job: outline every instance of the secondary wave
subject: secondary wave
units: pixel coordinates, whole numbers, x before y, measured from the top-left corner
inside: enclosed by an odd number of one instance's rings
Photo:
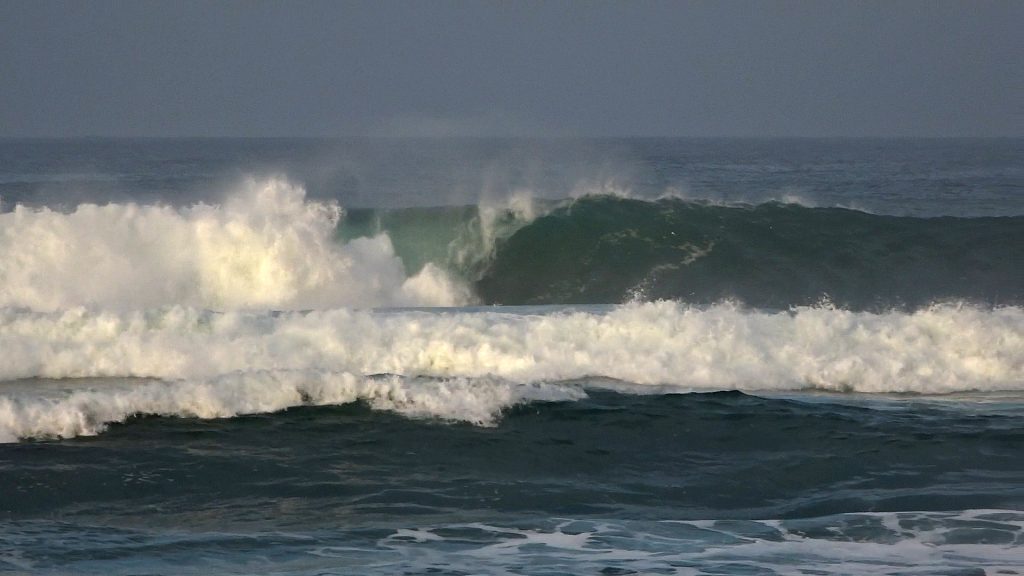
[[[265,180],[249,180],[221,205],[199,204],[183,208],[136,204],[78,205],[69,214],[47,208],[17,207],[0,215],[0,306],[15,306],[54,311],[80,305],[133,309],[170,305],[183,305],[217,309],[304,309],[343,306],[410,306],[455,305],[469,301],[469,290],[435,265],[426,263],[408,275],[388,236],[383,233],[339,243],[334,236],[342,210],[337,204],[307,201],[304,189],[278,177]]]
[[[0,380],[35,378],[148,378],[162,382],[98,387],[70,385],[55,395],[26,381],[15,393],[8,386],[0,397],[0,427],[7,437],[88,433],[137,412],[209,417],[278,410],[303,403],[333,403],[365,399],[380,407],[400,406],[403,412],[485,424],[510,405],[530,399],[572,399],[582,384],[643,392],[713,390],[787,390],[811,388],[830,391],[943,393],[977,390],[1024,391],[1024,309],[938,306],[913,312],[868,313],[822,308],[802,308],[787,312],[754,311],[727,304],[703,308],[661,303],[537,314],[484,311],[357,311],[342,309],[297,313],[211,312],[182,307],[122,313],[73,310],[53,314],[9,309],[0,310]]]

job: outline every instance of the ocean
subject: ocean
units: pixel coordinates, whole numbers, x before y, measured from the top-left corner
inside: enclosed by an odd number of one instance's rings
[[[881,574],[1024,575],[1024,139],[100,139],[0,139],[0,575],[370,575]]]

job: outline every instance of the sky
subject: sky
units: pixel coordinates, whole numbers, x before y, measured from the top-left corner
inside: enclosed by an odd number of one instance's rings
[[[0,0],[0,136],[807,136],[1023,136],[1024,125],[1024,1],[622,1],[285,1],[98,1]]]

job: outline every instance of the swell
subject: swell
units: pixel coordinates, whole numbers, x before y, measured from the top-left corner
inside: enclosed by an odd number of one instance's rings
[[[827,301],[839,306],[858,310],[915,309],[938,300],[955,299],[991,305],[1021,304],[1024,300],[1024,217],[924,218],[885,216],[837,208],[813,208],[790,204],[771,203],[752,206],[726,206],[674,199],[648,201],[606,196],[589,196],[552,210],[498,243],[496,254],[474,286],[483,302],[504,304],[617,303],[632,300],[672,299],[704,304],[732,298],[754,307],[784,308]]]

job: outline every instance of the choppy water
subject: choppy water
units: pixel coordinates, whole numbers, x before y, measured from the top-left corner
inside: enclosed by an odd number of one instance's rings
[[[1019,140],[848,141],[610,140],[599,141],[11,140],[0,142],[0,570],[15,574],[1024,574],[1024,235],[1024,147]]]

